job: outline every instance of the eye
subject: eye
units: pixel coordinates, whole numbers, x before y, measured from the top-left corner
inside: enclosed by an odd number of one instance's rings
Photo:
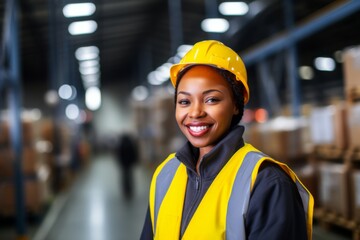
[[[183,106],[188,105],[190,104],[190,101],[187,99],[180,99],[180,101],[179,99],[177,103],[180,105],[185,105]]]
[[[215,97],[210,97],[206,99],[205,102],[208,103],[216,103],[220,101],[221,100]]]

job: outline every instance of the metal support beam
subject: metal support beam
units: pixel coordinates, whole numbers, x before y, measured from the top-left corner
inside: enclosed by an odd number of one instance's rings
[[[181,4],[181,0],[168,0],[169,14],[170,28],[171,50],[171,54],[175,56],[177,49],[177,47],[183,44],[183,36],[182,17]]]
[[[25,205],[24,182],[22,167],[22,154],[23,150],[22,141],[21,111],[21,92],[20,69],[19,38],[18,30],[19,28],[19,9],[18,0],[7,0],[6,2],[4,31],[3,42],[3,47],[1,67],[6,74],[4,75],[5,83],[3,87],[7,90],[7,97],[9,113],[10,137],[12,152],[14,157],[13,161],[14,177],[16,213],[16,225],[17,239],[27,239],[26,234],[26,212]],[[3,66],[4,62],[3,60],[7,60],[7,67]]]
[[[48,26],[49,28],[49,60],[49,88],[52,90],[57,90],[58,71],[57,67],[59,62],[56,56],[57,56],[58,46],[57,31],[56,26],[57,26],[56,22],[57,18],[56,9],[56,4],[54,0],[48,0],[49,22]]]
[[[271,39],[263,42],[256,47],[248,51],[241,54],[246,65],[248,66],[253,64],[271,55],[284,49],[297,42],[332,24],[360,10],[360,1],[347,1],[340,3],[336,2],[336,4],[330,6],[325,12],[323,11],[314,14],[315,17],[310,17],[304,21],[305,23],[293,28],[292,30],[284,32],[278,35],[275,39]]]
[[[260,95],[262,101],[261,105],[265,107],[266,108],[268,112],[270,117],[277,115],[280,111],[280,101],[279,96],[276,85],[276,79],[277,73],[271,73],[270,69],[270,65],[269,61],[265,60],[263,60],[257,65],[257,69],[261,85],[260,88],[260,92],[265,93]]]
[[[300,108],[301,100],[299,81],[297,70],[298,68],[298,56],[296,46],[296,41],[289,43],[286,53],[287,77],[288,84],[290,88],[290,100],[292,107],[292,116],[299,117],[301,112]],[[293,0],[283,0],[284,10],[285,21],[285,25],[288,31],[292,30],[294,26],[294,17]]]

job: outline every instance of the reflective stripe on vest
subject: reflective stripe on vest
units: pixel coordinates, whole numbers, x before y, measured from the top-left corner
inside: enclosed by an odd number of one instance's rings
[[[248,143],[242,148],[236,152],[216,177],[205,194],[187,227],[182,238],[183,240],[220,239],[246,239],[245,233],[244,222],[250,198],[250,194],[260,166],[263,161],[271,161],[279,165],[293,179],[297,186],[304,205],[304,210],[307,215],[308,239],[311,239],[312,233],[312,222],[313,200],[312,196],[297,178],[295,174],[284,164],[276,161],[264,155]],[[150,189],[150,210],[153,227],[154,239],[166,240],[179,239],[182,216],[183,205],[186,191],[187,178],[186,167],[172,154],[160,165],[154,174]]]

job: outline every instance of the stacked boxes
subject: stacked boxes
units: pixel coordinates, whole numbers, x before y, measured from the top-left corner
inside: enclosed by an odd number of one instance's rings
[[[340,102],[335,104],[327,106],[314,108],[313,109],[310,116],[310,121],[311,139],[314,146],[327,146],[344,151],[347,146],[346,123],[346,108],[344,102]]]
[[[250,125],[245,132],[245,140],[261,150],[266,154],[278,160],[286,163],[290,163],[294,160],[301,158],[306,154],[304,132],[307,124],[305,120],[300,118],[286,117],[277,117],[265,123],[253,125]]]
[[[345,94],[347,102],[348,116],[347,115],[348,123],[349,145],[352,150],[356,149],[360,149],[360,141],[359,137],[360,131],[360,102],[357,100],[360,100],[360,45],[355,47],[349,47],[343,51],[343,57],[344,65],[343,63],[344,77],[344,84]]]
[[[37,150],[36,145],[39,136],[38,135],[39,119],[31,118],[28,114],[23,114],[21,121],[22,156],[19,156],[21,163],[20,165],[24,181],[24,200],[27,211],[37,214],[40,213],[41,209],[46,200],[45,194],[48,192],[46,183],[48,174],[45,174],[47,170],[46,165],[43,161],[41,153]],[[14,177],[15,179],[14,169],[15,153],[12,147],[10,136],[11,123],[7,122],[6,118],[0,122],[0,129],[1,127],[0,153],[0,215],[12,216],[15,215],[16,210],[15,205],[15,190]]]
[[[322,162],[319,167],[319,190],[320,188],[319,197],[320,203],[323,209],[330,212],[334,213],[339,216],[349,219],[350,215],[349,179],[348,178],[349,174],[349,170],[346,164],[326,162]]]
[[[351,196],[353,211],[353,218],[356,222],[360,222],[360,170],[356,161],[360,159],[356,159],[356,153],[360,153],[360,90],[360,46],[348,47],[343,52],[344,87],[347,106],[347,131],[349,144],[348,145],[348,155],[347,159],[352,167],[351,174]]]
[[[354,98],[355,96],[359,97],[360,95],[360,46],[355,46],[357,47],[350,47],[344,50],[343,53],[343,63],[344,81],[346,98]]]
[[[31,176],[35,176],[37,173],[38,169],[40,166],[38,161],[39,157],[38,153],[35,149],[28,146],[23,147],[23,153],[21,158],[22,160],[22,170],[24,174],[24,175]],[[4,149],[0,149],[0,174],[1,178],[11,179],[13,176],[13,167],[14,155],[11,150],[10,148],[2,148]]]
[[[349,104],[348,111],[348,116],[347,120],[348,128],[348,136],[349,144],[350,148],[355,149],[360,149],[360,102],[354,102],[356,103]]]
[[[360,222],[360,170],[358,169],[354,169],[352,172],[352,179],[351,177],[352,185],[352,193],[351,195],[352,199],[353,217],[356,222]]]
[[[44,200],[46,193],[45,189],[46,189],[45,183],[36,179],[28,179],[24,182],[24,186],[25,206],[27,211],[34,214],[38,214],[41,213],[44,202]],[[0,182],[0,196],[2,196],[0,199],[0,216],[13,216],[16,214],[15,197],[15,187],[13,181],[8,181],[4,182]]]
[[[342,217],[346,219],[350,219],[350,211],[349,166],[344,160],[344,154],[348,146],[348,139],[346,131],[346,104],[342,101],[327,106],[319,107],[314,107],[311,111],[309,118],[310,136],[314,154],[313,159],[318,166],[318,191],[314,191],[315,205],[322,208],[325,212],[335,214],[335,216]]]
[[[42,209],[50,199],[51,194],[65,189],[72,181],[75,171],[86,165],[89,160],[90,154],[90,147],[85,139],[82,139],[77,142],[76,149],[72,149],[72,132],[65,122],[56,127],[52,119],[34,118],[23,112],[21,125],[22,153],[19,157],[24,184],[24,200],[27,211],[34,214],[40,214]],[[0,124],[1,128],[0,151],[0,215],[14,215],[16,210],[15,207],[15,199],[14,168],[15,154],[10,139],[10,128],[9,123],[5,118]],[[73,162],[75,158],[78,165]]]

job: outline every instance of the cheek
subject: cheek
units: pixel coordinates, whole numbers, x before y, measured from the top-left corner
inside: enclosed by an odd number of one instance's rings
[[[222,114],[223,116],[232,115],[234,114],[235,110],[234,106],[232,104],[228,103],[229,104],[225,104],[221,106],[220,106],[216,109],[217,113],[215,114]]]
[[[175,118],[177,123],[179,124],[183,121],[184,117],[184,115],[185,115],[183,111],[180,110],[182,109],[176,108],[175,111]]]
[[[233,106],[228,106],[226,107],[218,108],[216,112],[213,112],[214,116],[215,117],[221,121],[221,122],[226,123],[230,123],[233,117],[236,113],[236,112]]]

